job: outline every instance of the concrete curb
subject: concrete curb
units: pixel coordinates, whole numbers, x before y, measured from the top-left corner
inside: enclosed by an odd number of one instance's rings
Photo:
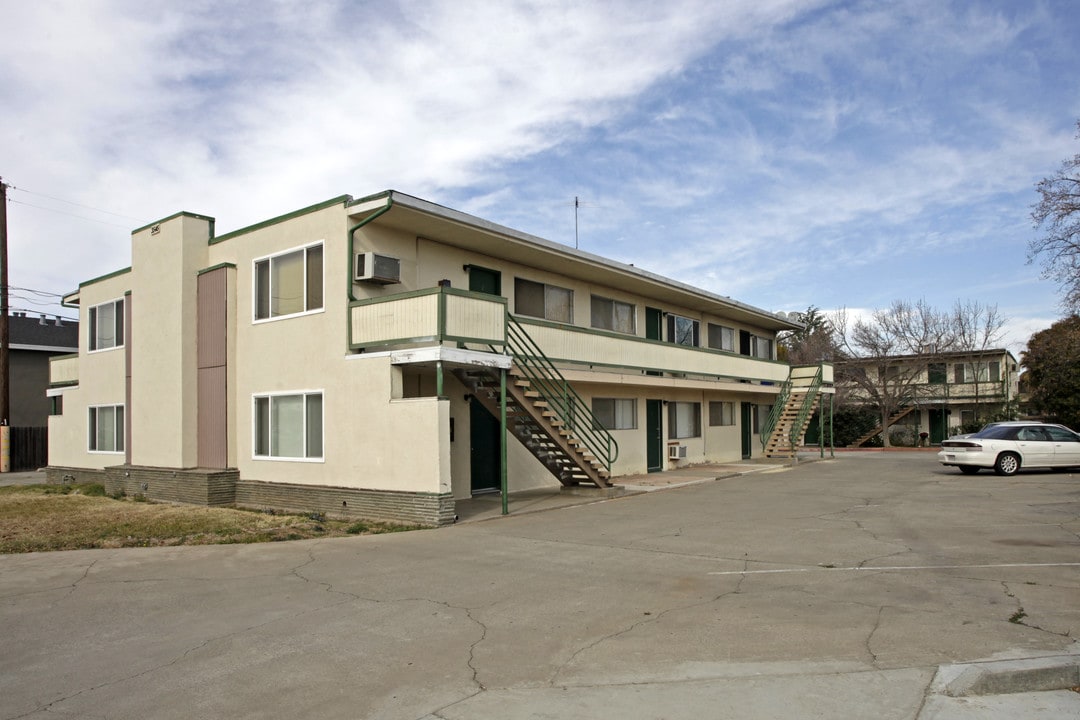
[[[1066,654],[1034,658],[940,666],[935,684],[941,694],[951,697],[963,697],[1062,690],[1080,686],[1080,654],[1075,651]]]

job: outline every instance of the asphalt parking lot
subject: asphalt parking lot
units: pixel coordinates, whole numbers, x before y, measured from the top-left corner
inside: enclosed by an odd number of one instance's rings
[[[0,718],[102,717],[107,718],[501,718],[931,718],[928,691],[941,664],[1075,653],[1074,636],[1080,633],[1080,474],[1037,472],[1004,479],[990,474],[966,476],[924,453],[860,453],[657,492],[414,533],[275,544],[85,551],[0,557]]]

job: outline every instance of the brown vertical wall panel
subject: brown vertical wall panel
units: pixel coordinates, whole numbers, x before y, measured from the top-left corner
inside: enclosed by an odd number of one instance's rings
[[[227,361],[226,309],[227,305],[227,268],[219,268],[200,275],[198,285],[198,367],[203,368],[225,366]]]
[[[205,468],[226,468],[228,463],[227,366],[227,270],[223,267],[198,275],[197,347],[198,359],[198,465]]]

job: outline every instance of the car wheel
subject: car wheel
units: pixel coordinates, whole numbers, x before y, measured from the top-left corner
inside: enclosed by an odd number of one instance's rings
[[[1020,468],[1020,457],[1014,453],[1002,453],[998,457],[994,467],[995,472],[999,475],[1006,476],[1015,475]]]
[[[963,474],[970,475],[976,474],[980,468],[977,466],[966,466],[962,465],[958,466],[960,470]]]

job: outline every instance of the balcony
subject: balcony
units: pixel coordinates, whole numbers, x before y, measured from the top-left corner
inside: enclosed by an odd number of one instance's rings
[[[349,308],[349,346],[353,351],[439,345],[450,342],[475,350],[503,352],[507,341],[507,302],[505,298],[450,288],[437,287],[424,290],[351,302]],[[788,379],[788,364],[708,349],[682,346],[640,337],[516,316],[518,321],[547,357],[564,368],[577,368],[643,375],[647,372],[707,379],[747,380],[779,384]]]
[[[360,350],[407,346],[441,345],[445,342],[500,347],[504,347],[506,340],[506,302],[504,298],[441,287],[352,302],[349,307],[349,349]]]
[[[79,381],[79,357],[77,353],[50,357],[49,387],[60,387],[77,385]]]

